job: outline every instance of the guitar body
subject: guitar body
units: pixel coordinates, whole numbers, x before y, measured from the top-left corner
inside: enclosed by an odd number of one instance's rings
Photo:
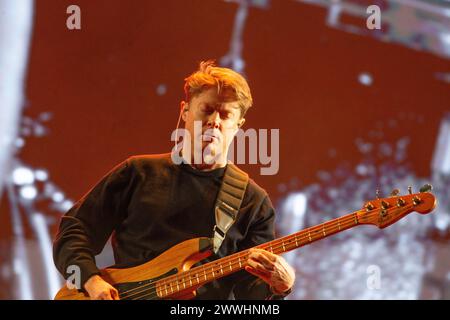
[[[211,255],[211,240],[208,238],[195,238],[180,243],[167,250],[157,257],[150,261],[141,265],[129,268],[107,268],[101,270],[101,277],[106,281],[115,287],[119,292],[120,299],[149,299],[159,299],[155,289],[150,284],[154,283],[158,280],[167,276],[189,270],[195,264]],[[66,285],[55,295],[55,300],[90,300],[89,296],[85,293],[76,289],[69,289]],[[185,291],[177,292],[177,294],[170,297],[170,299],[186,300],[194,298],[196,294],[195,288],[191,287]],[[134,289],[146,283],[149,284],[148,288],[143,294],[141,290]],[[138,292],[138,294],[130,294],[130,292]]]

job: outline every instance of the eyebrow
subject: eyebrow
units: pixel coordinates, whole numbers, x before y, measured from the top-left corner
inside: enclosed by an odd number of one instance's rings
[[[204,102],[202,103],[204,107],[212,107],[216,108],[218,106],[216,105],[222,106],[222,104],[219,104],[213,105],[207,102]],[[227,106],[227,108],[237,109],[241,109],[239,108],[241,107],[233,105],[231,106]]]

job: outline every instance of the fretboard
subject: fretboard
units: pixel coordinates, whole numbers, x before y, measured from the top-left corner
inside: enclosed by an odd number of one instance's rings
[[[214,280],[231,274],[244,269],[247,264],[249,253],[249,249],[247,249],[222,258],[202,265],[181,273],[167,277],[159,281],[156,288],[158,296],[161,298],[173,295],[179,292],[184,291],[190,288],[196,288]],[[254,248],[261,248],[276,254],[281,254],[298,248],[353,227],[359,225],[357,212],[349,214],[303,230],[296,233],[273,240],[257,246]]]

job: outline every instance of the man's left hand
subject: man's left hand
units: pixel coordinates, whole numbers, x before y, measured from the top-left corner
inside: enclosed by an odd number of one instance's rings
[[[245,270],[254,275],[260,278],[270,285],[274,293],[281,294],[292,288],[295,280],[295,270],[287,263],[285,259],[278,255],[262,249],[253,248],[249,250],[249,258]]]

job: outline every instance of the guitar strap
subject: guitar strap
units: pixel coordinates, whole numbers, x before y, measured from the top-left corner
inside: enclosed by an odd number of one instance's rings
[[[249,178],[248,174],[229,161],[223,178],[222,184],[217,197],[215,207],[215,217],[216,225],[214,226],[213,247],[214,253],[217,253],[228,231],[235,221],[242,203],[247,186]]]

